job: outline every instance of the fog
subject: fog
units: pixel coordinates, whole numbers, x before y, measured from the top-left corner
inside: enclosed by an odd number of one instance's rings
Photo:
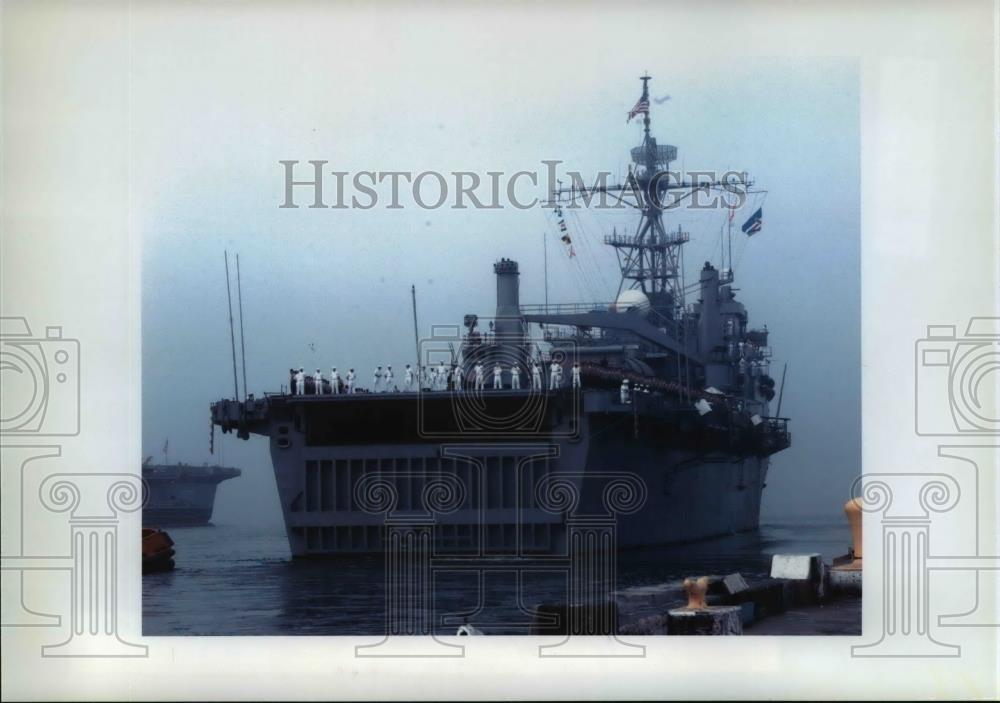
[[[639,74],[651,74],[651,96],[671,99],[652,105],[653,131],[660,143],[678,146],[677,169],[746,170],[755,180],[764,214],[763,230],[749,239],[737,230],[751,205],[740,211],[732,241],[739,299],[748,307],[751,327],[769,326],[773,377],[788,365],[781,414],[791,418],[792,447],[774,457],[764,498],[763,522],[807,518],[836,519],[860,468],[859,74],[855,63],[840,59],[741,60],[736,46],[687,55],[639,45],[637,29],[646,21],[671,22],[660,10],[609,12],[601,21],[544,9],[518,15],[485,9],[319,8],[281,12],[253,6],[231,6],[226,12],[148,5],[134,16],[132,124],[134,235],[142,248],[143,452],[161,462],[167,438],[169,461],[222,463],[243,469],[243,477],[220,485],[215,522],[282,524],[266,439],[215,435],[215,455],[209,455],[209,402],[234,395],[223,251],[240,254],[249,392],[279,391],[290,367],[356,369],[364,386],[379,363],[400,370],[415,357],[409,286],[416,285],[421,335],[433,324],[460,324],[465,313],[490,316],[494,303],[493,262],[503,256],[520,261],[522,303],[544,300],[543,238],[547,241],[549,301],[608,301],[620,279],[613,251],[599,243],[605,234],[635,220],[631,214],[579,212],[566,217],[578,256],[568,258],[551,212],[543,209],[421,209],[403,188],[401,209],[312,209],[309,189],[296,190],[297,209],[284,209],[284,160],[301,160],[297,178],[311,177],[306,160],[327,160],[327,171],[541,171],[544,158],[589,177],[601,169],[624,174],[630,148],[641,142],[641,123],[624,119],[640,94]],[[689,282],[706,259],[718,266],[724,212],[682,210],[665,215],[667,229],[680,224],[692,234],[684,253]],[[544,199],[545,184],[518,190]]]

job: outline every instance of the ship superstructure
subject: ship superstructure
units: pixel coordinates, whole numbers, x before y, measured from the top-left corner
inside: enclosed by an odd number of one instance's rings
[[[497,308],[488,328],[476,315],[465,315],[464,326],[419,342],[418,388],[354,394],[307,377],[303,394],[269,393],[260,398],[226,399],[211,404],[212,422],[227,433],[267,435],[292,554],[299,556],[382,551],[385,524],[398,519],[426,520],[437,551],[476,554],[565,553],[568,520],[581,513],[616,512],[618,546],[627,547],[684,541],[756,528],[771,455],[789,446],[788,419],[771,415],[770,405],[775,393],[767,328],[751,328],[747,310],[735,297],[732,271],[704,263],[688,303],[681,254],[690,234],[664,227],[664,204],[674,194],[700,189],[749,187],[745,180],[691,184],[659,177],[676,157],[676,147],[657,144],[650,131],[648,79],[643,76],[644,140],[635,150],[627,184],[602,189],[634,197],[640,220],[634,234],[609,234],[604,241],[620,255],[621,284],[615,301],[546,305],[521,305],[518,263],[505,258],[494,263]],[[571,382],[573,365],[579,365],[580,387]],[[430,368],[446,370],[435,379],[422,373]],[[555,194],[572,200],[580,190]]]

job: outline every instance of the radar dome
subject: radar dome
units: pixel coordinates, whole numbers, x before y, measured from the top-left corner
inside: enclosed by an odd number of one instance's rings
[[[644,312],[650,310],[650,303],[648,298],[641,290],[635,289],[630,289],[622,292],[618,297],[612,309],[617,312],[625,312],[631,310],[636,310],[640,312]]]

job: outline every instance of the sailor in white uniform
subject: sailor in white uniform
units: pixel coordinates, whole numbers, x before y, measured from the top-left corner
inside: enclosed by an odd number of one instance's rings
[[[372,393],[378,393],[383,372],[382,371],[382,367],[379,365],[373,374],[373,382]]]
[[[511,377],[511,390],[520,390],[520,377],[521,371],[518,364],[514,363],[511,367],[510,371]]]
[[[339,391],[340,378],[338,373],[336,367],[332,367],[331,374],[331,390],[332,394],[339,394],[340,390]]]
[[[542,387],[541,370],[537,362],[533,362],[531,367],[532,379],[532,390],[541,390]]]
[[[383,392],[390,392],[392,389],[392,383],[394,376],[392,371],[391,366],[387,366],[384,372],[383,377]]]
[[[502,368],[500,364],[496,363],[493,370],[493,389],[496,390],[502,389]]]
[[[620,400],[622,404],[627,404],[629,401],[629,384],[628,379],[624,379],[621,385],[620,390]]]
[[[353,368],[351,368],[346,376],[347,394],[355,394],[355,389],[356,375]]]
[[[475,391],[482,391],[484,386],[484,370],[482,364],[478,363],[474,366],[475,382]]]
[[[414,378],[413,371],[408,363],[405,368],[404,377],[404,389],[407,391],[412,391],[412,389]]]
[[[452,379],[453,383],[453,387],[456,392],[463,392],[463,384],[464,372],[461,364],[456,364],[453,370]]]
[[[317,367],[314,379],[315,389],[314,391],[315,395],[323,395],[324,391],[323,386],[323,380],[321,370]]]
[[[296,395],[300,395],[300,396],[305,394],[305,379],[304,368],[300,367],[295,375]]]
[[[574,363],[572,370],[572,387],[575,389],[581,389],[581,371],[578,363]]]
[[[559,388],[559,364],[553,361],[550,365],[550,389]]]

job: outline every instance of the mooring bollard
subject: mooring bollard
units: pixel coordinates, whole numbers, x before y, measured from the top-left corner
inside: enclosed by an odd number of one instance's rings
[[[862,589],[862,506],[858,497],[845,502],[844,511],[850,526],[853,546],[847,555],[833,559],[834,563],[829,572],[831,590],[860,593]]]
[[[709,578],[704,576],[697,579],[686,578],[683,585],[688,596],[688,603],[686,607],[669,610],[667,620],[667,630],[669,635],[742,635],[741,606],[710,606],[705,603],[705,596],[709,587]]]
[[[819,553],[810,554],[776,554],[772,556],[771,578],[785,580],[786,594],[790,605],[810,605],[818,603],[826,597],[826,568]]]

